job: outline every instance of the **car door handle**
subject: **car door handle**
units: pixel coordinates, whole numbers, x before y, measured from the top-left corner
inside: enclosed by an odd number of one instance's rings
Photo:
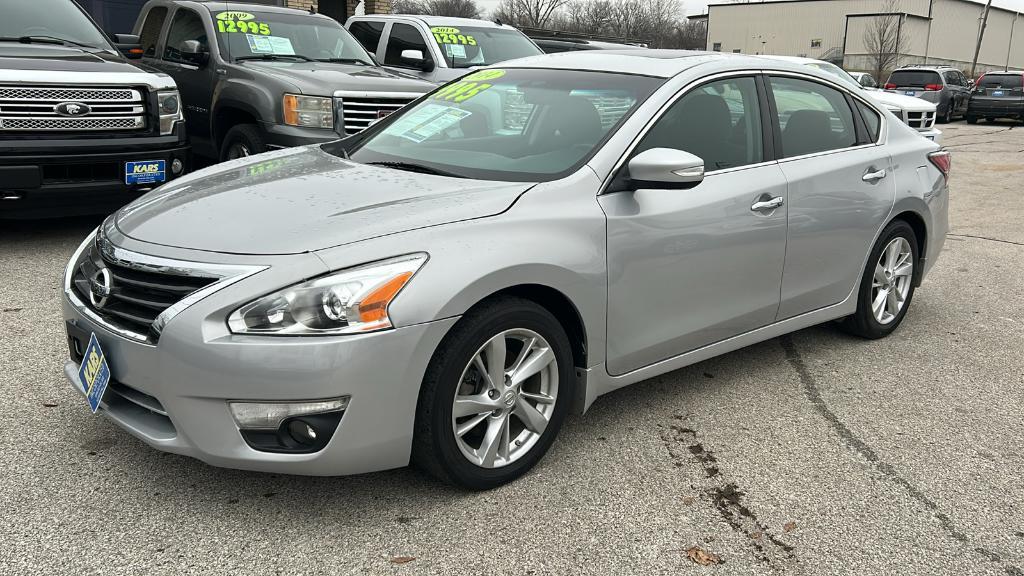
[[[884,178],[887,174],[886,170],[882,169],[874,172],[867,172],[861,177],[864,182],[874,183]]]
[[[760,212],[771,211],[784,205],[784,197],[778,196],[768,200],[755,202],[751,207],[752,211]]]

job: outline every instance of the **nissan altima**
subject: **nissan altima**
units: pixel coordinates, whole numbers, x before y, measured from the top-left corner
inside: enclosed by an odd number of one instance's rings
[[[355,136],[329,144],[282,150],[221,164],[168,183],[112,215],[75,252],[65,272],[63,302],[70,357],[64,373],[93,409],[158,450],[188,455],[217,466],[308,475],[353,474],[416,464],[442,479],[475,490],[509,482],[531,469],[551,447],[568,413],[585,411],[601,394],[742,347],[829,320],[863,338],[883,338],[901,325],[915,292],[941,252],[947,229],[949,153],[908,127],[862,91],[804,65],[735,55],[650,50],[581,52],[535,57],[477,71],[426,96]]]

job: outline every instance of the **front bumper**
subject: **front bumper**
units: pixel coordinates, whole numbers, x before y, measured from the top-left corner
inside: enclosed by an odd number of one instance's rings
[[[969,103],[967,117],[980,118],[1013,118],[1024,119],[1024,100],[1016,99],[983,99],[973,98]]]
[[[931,129],[924,131],[918,131],[919,134],[928,139],[940,144],[942,143],[942,138],[943,134],[938,128],[932,127]]]
[[[325,143],[337,140],[342,137],[332,130],[300,127],[265,122],[261,122],[261,126],[265,135],[267,149],[277,149]]]
[[[339,475],[361,473],[405,466],[409,461],[419,388],[432,354],[456,319],[447,319],[362,335],[330,337],[267,337],[234,335],[228,332],[224,317],[243,300],[239,295],[256,296],[266,290],[267,280],[261,272],[193,304],[166,324],[156,345],[123,338],[80,311],[65,292],[62,302],[70,337],[95,333],[106,355],[119,394],[109,388],[99,411],[130,433],[156,449],[193,457],[216,466],[268,472],[308,475]],[[336,398],[350,395],[350,402],[328,444],[318,452],[302,454],[274,453],[252,449],[244,440],[228,409],[228,401],[289,402]],[[69,383],[82,394],[77,362],[70,360],[63,367]]]
[[[42,218],[109,213],[160,184],[126,185],[125,180],[125,162],[165,160],[165,183],[187,173],[191,164],[191,150],[185,138],[183,124],[178,135],[147,138],[133,138],[0,141],[0,168],[15,169],[20,176],[29,175],[28,182],[11,183],[0,180],[0,218]],[[183,163],[182,171],[176,174],[170,169],[175,158]]]

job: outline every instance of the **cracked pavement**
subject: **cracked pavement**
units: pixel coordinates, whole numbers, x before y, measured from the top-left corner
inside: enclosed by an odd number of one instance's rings
[[[89,411],[83,400],[63,380],[60,369],[66,353],[58,305],[59,276],[68,257],[95,220],[0,225],[0,394],[0,574],[680,574],[969,574],[1024,575],[1024,357],[1024,193],[1024,126],[958,123],[941,127],[953,154],[951,234],[936,267],[916,295],[904,325],[888,339],[870,342],[852,338],[826,324],[766,342],[602,396],[586,416],[570,418],[555,446],[535,471],[509,486],[486,493],[461,493],[410,469],[346,478],[304,478],[220,470],[187,458],[155,452]],[[719,557],[722,564],[701,567],[686,557],[693,545]]]

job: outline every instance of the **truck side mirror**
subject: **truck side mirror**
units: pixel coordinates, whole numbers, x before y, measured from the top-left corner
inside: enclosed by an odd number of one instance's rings
[[[412,50],[410,49],[401,51],[400,59],[401,65],[418,69],[424,72],[429,72],[434,69],[434,65],[433,61],[425,59],[423,52],[419,50]]]
[[[140,43],[140,37],[136,35],[126,34],[114,34],[115,46],[124,57],[130,59],[141,59],[144,53]]]
[[[183,59],[190,61],[200,66],[206,65],[209,59],[209,52],[196,40],[185,40],[180,45],[180,51]]]

